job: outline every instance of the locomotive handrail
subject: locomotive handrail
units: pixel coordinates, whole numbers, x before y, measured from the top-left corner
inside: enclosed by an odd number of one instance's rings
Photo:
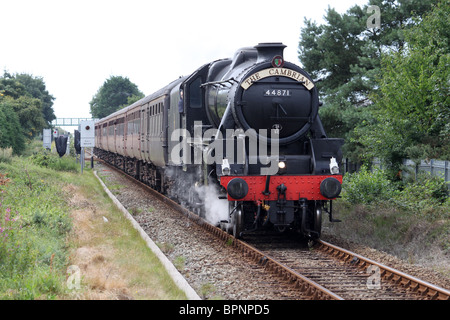
[[[219,86],[226,87],[225,84],[226,83],[232,85],[232,82],[237,83],[239,82],[233,78],[230,78],[230,79],[218,81],[214,81],[205,83],[200,85],[201,88],[209,86],[214,86],[218,85]]]

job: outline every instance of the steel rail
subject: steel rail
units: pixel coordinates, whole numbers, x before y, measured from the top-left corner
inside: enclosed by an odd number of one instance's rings
[[[321,245],[321,249],[347,262],[351,261],[351,263],[360,268],[366,269],[371,265],[377,266],[380,270],[380,274],[384,279],[389,280],[413,292],[416,292],[433,300],[450,300],[450,291],[402,272],[350,251],[321,240],[317,241]]]
[[[344,300],[343,298],[327,289],[314,281],[281,264],[274,259],[248,244],[238,239],[219,228],[210,224],[199,216],[140,181],[102,160],[99,160],[109,167],[120,173],[131,181],[142,186],[158,199],[173,209],[181,213],[201,227],[225,242],[229,243],[243,253],[247,257],[252,259],[259,265],[264,267],[270,272],[281,277],[307,295],[314,299],[331,300]],[[450,300],[450,291],[414,277],[365,257],[350,251],[331,244],[322,240],[317,240],[320,249],[340,259],[351,263],[355,266],[363,269],[367,269],[371,265],[379,267],[381,276],[386,279],[394,282],[412,291],[428,297],[429,299],[444,300]]]
[[[245,255],[249,256],[259,264],[265,266],[270,271],[282,277],[286,281],[294,283],[295,287],[316,299],[323,300],[344,300],[343,298],[310,279],[300,274],[288,267],[283,265],[269,256],[246,243],[239,240],[219,229],[221,232],[225,233],[228,238],[233,240],[233,245],[243,252]]]
[[[179,204],[153,189],[149,186],[125,173],[104,161],[100,160],[108,167],[120,173],[131,181],[143,187],[156,198],[175,210],[183,214],[189,219],[204,229],[227,243],[229,243],[244,254],[244,256],[251,259],[274,275],[279,276],[284,280],[300,291],[316,300],[344,300],[343,298],[310,279],[296,272],[288,267],[283,265],[252,246],[238,239],[219,228],[209,223],[196,214],[185,208]]]

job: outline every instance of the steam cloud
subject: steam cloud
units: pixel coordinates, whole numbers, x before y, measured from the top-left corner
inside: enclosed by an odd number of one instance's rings
[[[178,201],[183,207],[188,208],[199,200],[204,203],[205,213],[205,219],[210,223],[217,226],[221,220],[228,220],[228,199],[219,199],[219,191],[217,186],[213,185],[203,186],[205,185],[198,185],[197,179],[195,174],[186,175],[182,177],[180,176],[177,177],[175,171],[171,169],[166,169],[165,174],[172,179],[171,182],[171,186],[168,191],[169,197]],[[192,199],[192,194],[197,194],[197,199]]]
[[[219,193],[217,189],[213,184],[208,186],[203,186],[199,187],[197,191],[200,197],[204,202],[205,209],[206,213],[205,217],[207,221],[214,225],[218,225],[221,220],[228,220],[228,201],[225,199],[219,199]]]

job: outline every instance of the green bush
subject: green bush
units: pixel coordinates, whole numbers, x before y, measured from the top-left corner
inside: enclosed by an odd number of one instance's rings
[[[54,154],[47,150],[43,150],[35,153],[30,157],[32,163],[41,167],[49,168],[55,170],[59,171],[78,172],[78,167],[74,158],[70,156],[59,157],[58,155]]]
[[[44,151],[34,153],[30,158],[31,162],[36,165],[43,167],[47,167],[46,168],[51,166],[56,162],[57,158],[53,156],[52,155],[49,151],[43,150]]]
[[[11,163],[12,159],[12,155],[13,151],[12,148],[0,148],[0,162],[2,162]]]
[[[372,173],[367,167],[363,166],[359,172],[351,173],[352,174],[347,173],[343,179],[343,198],[353,204],[359,204],[357,203],[368,204],[375,203],[381,201],[385,201],[390,199],[398,192],[394,184],[386,178],[386,175],[383,170],[376,170]]]
[[[417,177],[416,181],[412,181],[406,184],[402,192],[397,194],[395,200],[398,205],[404,207],[409,210],[416,212],[431,213],[429,212],[437,213],[442,209],[444,210],[449,207],[450,202],[448,198],[448,189],[447,184],[443,178],[437,177],[425,172],[421,172]]]
[[[448,186],[444,179],[429,174],[425,172],[420,173],[415,181],[412,179],[404,181],[404,185],[398,183],[394,183],[387,178],[388,174],[385,170],[375,170],[372,172],[363,166],[360,171],[355,173],[345,175],[343,181],[343,189],[342,198],[352,204],[360,204],[367,205],[384,203],[394,208],[406,210],[411,213],[424,215],[428,219],[439,219],[449,216],[450,200],[448,196]]]
[[[78,172],[79,165],[78,167],[74,158],[69,156],[65,156],[56,160],[55,163],[50,166],[51,169],[59,171],[63,171],[74,172],[74,173]]]

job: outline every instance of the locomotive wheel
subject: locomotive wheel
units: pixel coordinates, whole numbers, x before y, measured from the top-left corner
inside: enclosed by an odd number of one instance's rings
[[[302,220],[302,232],[305,237],[312,239],[319,239],[321,235],[322,223],[322,207],[318,204],[311,200],[308,204],[304,223]]]
[[[231,218],[231,223],[232,233],[235,238],[239,238],[242,236],[240,236],[243,230],[244,223],[243,218],[244,217],[242,204],[238,204],[236,208],[235,208]]]
[[[314,230],[316,234],[314,236],[318,238],[320,238],[321,234],[322,224],[322,208],[320,207],[316,207],[313,212],[314,212],[314,221],[313,232]]]

